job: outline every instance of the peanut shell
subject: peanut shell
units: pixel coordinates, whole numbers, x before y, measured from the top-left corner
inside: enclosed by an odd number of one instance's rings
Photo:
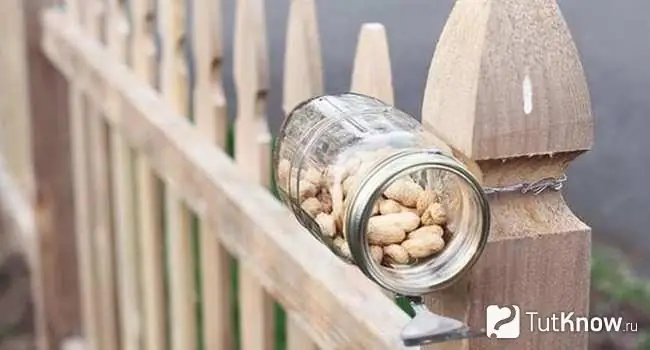
[[[301,208],[307,212],[310,216],[314,217],[318,215],[318,214],[322,212],[322,208],[321,203],[318,199],[314,197],[311,197],[307,199],[301,204]]]
[[[383,215],[374,216],[369,218],[368,225],[368,231],[375,231],[383,227],[392,226],[396,226],[407,232],[415,230],[420,224],[420,218],[416,214],[409,212],[401,212],[399,213],[394,213]]]
[[[447,216],[446,212],[444,208],[441,203],[433,202],[424,212],[421,217],[422,225],[444,225],[447,220]]]
[[[439,252],[444,248],[445,244],[444,240],[439,235],[428,234],[430,235],[422,235],[416,238],[408,239],[401,243],[401,245],[408,253],[411,257],[416,258],[425,258]]]
[[[368,225],[367,237],[370,244],[381,245],[387,245],[395,243],[399,243],[403,241],[406,237],[406,233],[403,229],[396,225],[384,225],[374,226]],[[379,216],[376,216],[369,219],[381,217]]]
[[[389,263],[400,264],[406,264],[410,261],[410,257],[408,253],[405,248],[398,244],[393,244],[383,247],[383,251],[385,260]]]
[[[319,213],[315,219],[321,229],[324,236],[330,237],[334,237],[336,234],[336,225],[334,217],[332,215],[324,213]]]
[[[384,194],[387,198],[392,199],[407,207],[415,207],[417,203],[418,198],[420,194],[423,190],[420,185],[416,183],[411,180],[403,179],[399,179],[392,184],[385,190]]]

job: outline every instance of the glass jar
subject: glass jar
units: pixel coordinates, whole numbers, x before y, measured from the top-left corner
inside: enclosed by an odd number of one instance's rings
[[[291,209],[300,223],[339,257],[359,267],[367,276],[386,289],[402,295],[417,296],[446,287],[454,282],[476,262],[486,243],[490,225],[489,206],[482,188],[466,166],[448,152],[411,116],[375,98],[354,93],[316,97],[297,106],[285,120],[275,144],[273,157],[275,178],[280,197]]]

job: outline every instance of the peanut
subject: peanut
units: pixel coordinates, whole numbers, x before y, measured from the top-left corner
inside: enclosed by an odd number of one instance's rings
[[[278,165],[278,177],[282,183],[283,182],[284,182],[289,178],[291,166],[290,161],[286,159],[281,159]]]
[[[403,229],[396,225],[390,224],[386,225],[372,226],[369,224],[368,226],[367,237],[370,244],[385,245],[402,242],[406,238],[406,233]],[[382,216],[376,216],[369,219],[378,218]]]
[[[426,190],[421,192],[417,199],[416,206],[418,216],[422,216],[425,211],[431,204],[435,202],[439,202],[439,197],[434,191],[430,190]]]
[[[380,203],[376,201],[372,208],[371,216],[374,216],[380,213]]]
[[[379,211],[382,215],[402,212],[403,208],[397,201],[391,199],[387,199],[385,200],[381,200],[379,203]]]
[[[396,226],[405,231],[409,232],[415,230],[420,224],[420,218],[416,214],[409,212],[403,212],[399,213],[395,213],[389,214],[384,215],[374,216],[369,219],[368,226],[368,231],[372,231],[381,230],[382,227],[391,226]]]
[[[375,245],[371,245],[370,247],[370,251],[372,258],[377,264],[381,264],[384,255],[383,250],[380,246]]]
[[[304,173],[303,179],[309,181],[318,186],[322,185],[322,177],[321,173],[317,170],[313,168],[308,168]]]
[[[309,215],[313,217],[321,213],[322,212],[322,208],[321,203],[318,199],[314,197],[311,197],[307,199],[301,204],[301,208],[306,211]]]
[[[333,243],[336,249],[345,257],[349,259],[352,259],[352,255],[350,251],[349,247],[347,243],[343,238],[339,237],[338,237],[334,239]]]
[[[445,243],[442,237],[434,234],[427,235],[422,235],[415,238],[410,238],[401,243],[401,245],[408,253],[411,257],[416,258],[423,258],[428,257],[440,251],[444,248]]]
[[[383,248],[383,252],[388,263],[402,264],[406,264],[410,261],[410,257],[407,251],[401,245],[397,244],[391,244]]]
[[[411,180],[399,179],[392,184],[385,190],[384,194],[387,198],[392,199],[407,207],[415,207],[417,203],[417,200],[420,194],[423,190],[419,185]]]
[[[423,226],[413,231],[408,234],[408,239],[413,239],[418,238],[424,235],[432,235],[430,234],[436,235],[442,237],[444,233],[444,232],[443,228],[437,225],[432,225],[428,226]]]
[[[333,216],[325,213],[319,213],[315,219],[319,226],[323,234],[328,237],[334,237],[336,234],[336,225],[335,220]]]
[[[329,214],[332,213],[333,207],[332,209],[333,204],[332,197],[328,190],[326,188],[322,188],[317,197],[320,202],[322,207],[322,211]]]
[[[343,195],[345,196],[349,196],[356,188],[358,184],[358,176],[356,175],[351,175],[346,178],[343,182],[342,186],[343,190]]]
[[[300,180],[298,184],[299,189],[299,196],[300,200],[304,200],[310,197],[315,197],[318,192],[318,186],[313,183],[309,181],[305,180]]]
[[[440,203],[434,202],[424,212],[421,217],[422,224],[427,225],[444,225],[447,220],[447,215],[445,210]]]

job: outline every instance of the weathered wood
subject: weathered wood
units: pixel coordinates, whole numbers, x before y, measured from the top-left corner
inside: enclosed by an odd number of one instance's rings
[[[98,349],[99,322],[98,301],[99,292],[96,283],[93,239],[91,235],[92,229],[90,218],[91,200],[89,194],[90,188],[88,144],[86,139],[87,121],[84,117],[84,102],[83,93],[79,79],[70,79],[69,85],[71,136],[71,147],[73,164],[75,210],[78,266],[81,290],[82,330],[88,349]],[[67,4],[68,14],[75,23],[80,24],[82,19],[78,0],[69,0]]]
[[[191,215],[186,206],[179,197],[178,184],[171,182],[165,182],[165,218],[167,222],[167,232],[169,291],[171,346],[173,350],[195,349],[196,345],[196,330],[194,277],[194,270],[192,254],[192,246]],[[186,119],[189,115],[187,74],[184,47],[186,39],[184,29],[186,14],[185,2],[179,0],[163,0],[158,2],[159,27],[162,43],[162,53],[160,65],[161,87],[162,94],[168,104],[178,113]]]
[[[30,111],[28,96],[27,73],[24,13],[21,1],[13,0],[0,2],[0,12],[7,18],[0,22],[0,42],[2,46],[0,57],[0,72],[3,82],[0,86],[0,150],[6,159],[7,169],[14,179],[31,199],[34,193],[34,179],[32,159]]]
[[[118,285],[119,322],[121,338],[120,349],[131,350],[139,349],[141,344],[140,319],[140,303],[138,299],[138,281],[139,281],[136,250],[136,233],[132,153],[117,129],[110,128],[109,133],[111,152],[111,172],[113,205],[112,210],[115,233],[115,244]],[[127,63],[127,37],[129,33],[129,24],[125,13],[124,2],[119,0],[109,0],[108,5],[107,17],[105,22],[108,41],[107,47],[113,58],[119,62]],[[112,100],[110,113],[121,113],[122,102],[120,95],[108,96]]]
[[[208,141],[225,150],[228,125],[226,102],[221,79],[222,47],[222,25],[221,2],[213,0],[195,0],[193,4],[193,42],[195,62],[194,111],[195,124],[198,131],[205,136]],[[205,218],[201,218],[199,225],[200,244],[203,328],[205,349],[231,349],[234,345],[234,330],[231,309],[232,301],[231,284],[230,255],[219,242],[215,234],[205,222]]]
[[[286,37],[286,46],[284,66],[283,99],[283,107],[285,114],[289,113],[296,105],[306,99],[323,93],[323,80],[320,41],[318,30],[315,4],[313,0],[292,0],[289,13]]]
[[[286,47],[284,67],[283,98],[283,105],[285,116],[289,114],[294,107],[301,102],[311,97],[321,95],[323,91],[323,83],[320,41],[318,31],[315,4],[313,0],[292,0],[290,6],[286,37]],[[317,348],[313,343],[310,336],[304,331],[304,326],[299,323],[295,315],[289,314],[287,320],[287,349],[292,350],[313,349]]]
[[[51,204],[36,211],[37,215],[52,217],[51,225],[40,226],[35,249],[41,257],[39,265],[32,267],[32,271],[41,281],[34,281],[33,286],[40,289],[36,302],[37,312],[37,329],[39,333],[38,344],[44,348],[56,346],[67,334],[80,331],[79,289],[75,241],[73,196],[69,140],[68,109],[68,87],[64,78],[51,64],[43,54],[40,45],[42,30],[39,20],[40,11],[53,3],[47,0],[22,0],[27,50],[27,82],[29,86],[28,96],[30,103],[32,155],[36,196]]]
[[[561,176],[571,160],[591,146],[593,125],[586,82],[576,49],[555,0],[469,0],[457,2],[440,39],[431,66],[425,94],[422,119],[425,126],[458,152],[476,161],[483,174],[483,184],[489,188]],[[574,216],[559,193],[551,191],[538,195],[515,193],[489,196],[492,213],[492,234],[484,254],[469,275],[455,287],[430,296],[428,302],[435,310],[464,320],[474,328],[485,327],[485,307],[490,304],[517,304],[524,311],[536,311],[546,316],[559,311],[572,311],[579,315],[588,314],[590,228]],[[442,348],[503,349],[541,348],[546,349],[562,348],[583,349],[587,347],[587,333],[531,333],[523,330],[520,339],[508,341],[482,339],[448,344]]]
[[[235,159],[242,173],[254,182],[268,188],[270,177],[271,136],[269,132],[266,117],[266,95],[268,87],[268,66],[264,12],[264,3],[260,0],[237,0],[234,47],[234,80],[237,92],[237,116],[235,127]],[[261,286],[255,276],[249,271],[251,262],[239,259],[239,298],[241,339],[242,349],[248,350],[274,349],[274,303]]]
[[[110,123],[121,130],[134,148],[146,155],[154,168],[166,181],[174,183],[185,201],[212,226],[223,228],[214,230],[225,247],[241,261],[245,261],[248,270],[289,312],[301,317],[316,342],[323,348],[372,349],[395,349],[404,348],[399,337],[400,331],[409,320],[408,316],[376,289],[373,283],[326,250],[290,216],[288,210],[263,189],[254,185],[254,181],[242,174],[228,156],[208,143],[189,122],[180,117],[161,100],[151,88],[145,86],[125,67],[104,59],[106,52],[93,41],[85,37],[54,9],[45,13],[44,22],[47,32],[43,45],[44,50],[62,71],[70,71],[74,74],[80,69],[92,69],[103,84],[94,95],[98,102],[104,99],[103,88],[119,91],[125,105],[125,113],[118,115],[106,115]],[[66,58],[72,51],[80,63],[72,67]]]
[[[97,277],[98,295],[98,307],[100,318],[99,325],[98,348],[102,350],[113,350],[119,349],[120,340],[118,328],[118,321],[116,295],[117,283],[115,279],[115,260],[113,227],[111,220],[111,205],[109,148],[106,124],[99,116],[104,112],[94,100],[90,98],[91,88],[94,84],[94,76],[90,70],[81,70],[79,76],[82,81],[81,86],[86,94],[86,108],[85,112],[88,124],[86,132],[88,136],[87,142],[89,146],[88,154],[89,170],[91,177],[91,188],[90,188],[92,219],[91,223],[95,256],[95,268]],[[99,41],[104,31],[103,25],[105,18],[105,8],[96,0],[87,1],[83,16],[84,22],[84,29],[89,37]]]
[[[166,348],[164,288],[163,230],[161,226],[161,211],[159,205],[162,200],[157,184],[157,179],[145,157],[136,152],[135,161],[137,203],[136,208],[137,215],[140,261],[140,294],[142,310],[142,322],[143,339],[142,348],[147,349],[162,349]],[[154,37],[155,23],[155,3],[151,0],[132,0],[131,4],[133,29],[133,35],[131,45],[131,61],[133,71],[143,83],[153,85],[156,65]]]
[[[360,31],[357,45],[352,76],[351,87],[351,91],[357,92],[378,98],[388,104],[394,104],[394,95],[391,70],[389,50],[384,26],[379,23],[367,23],[362,26]]]
[[[593,138],[593,119],[591,115],[589,96],[580,61],[570,34],[555,2],[551,0],[469,0],[456,3],[438,44],[429,74],[423,110],[427,117],[424,123],[439,132],[442,138],[473,159],[479,160],[554,153],[589,149]]]

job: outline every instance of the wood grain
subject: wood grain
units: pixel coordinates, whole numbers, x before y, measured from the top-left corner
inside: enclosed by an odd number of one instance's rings
[[[140,261],[140,274],[141,278],[140,295],[142,303],[143,339],[142,348],[147,349],[166,349],[166,334],[165,323],[166,313],[164,295],[164,263],[163,250],[164,242],[160,204],[162,200],[156,177],[144,156],[136,152],[135,156],[136,190],[137,203],[136,210],[138,230]],[[131,44],[131,60],[133,72],[137,75],[141,82],[153,86],[155,79],[157,65],[155,55],[154,33],[155,19],[155,3],[151,0],[132,0],[131,5],[133,25],[133,36]]]
[[[221,149],[225,149],[228,127],[228,118],[221,76],[222,50],[222,23],[221,2],[212,0],[196,0],[193,4],[193,34],[195,64],[194,115],[196,128],[208,141]],[[234,329],[232,319],[231,270],[230,255],[219,242],[215,232],[221,227],[210,227],[204,217],[199,222],[202,292],[203,332],[205,349],[231,349],[234,345]]]
[[[283,100],[285,118],[296,105],[305,100],[323,94],[323,79],[320,44],[318,30],[315,4],[314,0],[291,0],[286,37],[286,48],[284,65]],[[300,323],[297,316],[289,313],[287,320],[287,346],[288,350],[316,349],[317,347],[312,341],[310,335],[305,332],[305,326]]]
[[[31,159],[33,166],[35,187],[30,202],[36,206],[38,197],[49,205],[35,208],[35,214],[43,216],[41,220],[45,222],[51,219],[50,223],[38,227],[38,238],[35,244],[35,250],[40,256],[40,264],[31,268],[34,275],[33,286],[39,289],[36,300],[38,344],[44,348],[56,346],[68,333],[80,331],[80,287],[78,279],[74,209],[74,198],[70,150],[70,138],[68,85],[63,75],[55,69],[44,55],[40,47],[43,31],[39,21],[41,10],[49,7],[53,1],[45,0],[21,1],[24,39],[26,50],[25,62],[26,68],[27,97],[30,104],[29,112],[31,128]]]
[[[154,169],[167,181],[175,183],[183,199],[210,224],[224,228],[215,231],[223,245],[241,261],[245,261],[247,269],[264,288],[282,303],[288,311],[301,317],[315,341],[322,348],[371,349],[404,349],[399,334],[410,318],[375,288],[374,284],[328,252],[291,217],[288,210],[270,195],[267,190],[254,185],[254,181],[243,174],[227,155],[208,143],[189,122],[179,117],[156,94],[151,88],[144,85],[126,68],[113,62],[104,60],[105,50],[70,26],[67,20],[55,11],[48,11],[43,20],[48,33],[43,43],[44,52],[61,68],[68,65],[65,51],[73,50],[78,53],[81,65],[71,69],[92,69],[108,88],[119,91],[125,104],[125,113],[109,120],[111,124],[118,126],[134,148],[146,155]],[[102,94],[96,94],[94,98],[101,99]]]
[[[237,116],[235,127],[235,159],[241,172],[250,180],[265,187],[269,187],[270,169],[271,137],[269,132],[266,117],[266,94],[268,86],[268,66],[264,12],[264,3],[260,0],[237,0],[236,12],[234,47],[234,78],[237,94]],[[273,349],[275,341],[274,332],[274,302],[264,290],[255,276],[249,271],[251,262],[239,259],[239,302],[241,339],[242,349],[247,350]]]
[[[381,23],[364,23],[361,28],[358,39],[354,61],[351,84],[351,91],[352,91],[375,97],[388,104],[394,104],[394,94],[392,81],[391,64],[389,51],[385,28]]]
[[[196,295],[194,285],[194,270],[192,252],[192,237],[190,212],[179,196],[177,183],[166,181],[165,186],[165,218],[167,226],[167,232],[169,291],[171,349],[176,350],[194,349],[197,345],[197,329],[195,311]],[[158,2],[159,28],[162,44],[162,53],[160,65],[161,83],[161,93],[167,104],[185,119],[189,117],[187,73],[185,65],[185,34],[186,4],[180,0],[163,0]]]
[[[132,154],[130,149],[117,129],[110,128],[109,133],[111,152],[111,171],[113,206],[112,210],[115,230],[115,240],[116,262],[118,281],[119,322],[121,338],[120,349],[129,350],[138,350],[141,345],[141,320],[140,303],[138,299],[138,283],[139,279],[136,246],[135,200],[134,195],[133,163]],[[117,0],[109,0],[106,24],[106,31],[108,38],[107,47],[113,58],[119,62],[127,64],[127,40],[129,33],[129,24],[125,13],[124,2]],[[108,96],[111,100],[111,109],[108,113],[121,113],[122,100],[119,95]]]
[[[424,100],[422,120],[427,129],[447,142],[461,158],[479,166],[483,185],[488,187],[505,186],[562,175],[572,159],[591,147],[593,127],[587,84],[576,49],[555,0],[463,0],[456,3],[438,44],[430,69]],[[537,311],[548,317],[551,312],[572,311],[579,315],[588,315],[590,239],[591,229],[575,217],[559,192],[536,195],[516,193],[489,196],[492,215],[491,236],[483,255],[473,270],[455,287],[430,295],[427,300],[434,310],[463,320],[475,328],[485,327],[485,307],[490,304],[517,304],[524,311]],[[484,339],[446,343],[441,349],[543,349],[560,348],[583,349],[587,348],[587,333],[530,333],[524,316],[522,337],[508,342]]]
[[[591,115],[590,100],[584,74],[575,45],[555,1],[551,0],[464,0],[456,3],[438,43],[429,74],[423,108],[424,123],[439,132],[441,137],[470,158],[477,160],[512,157],[590,149],[593,138],[593,119]]]

